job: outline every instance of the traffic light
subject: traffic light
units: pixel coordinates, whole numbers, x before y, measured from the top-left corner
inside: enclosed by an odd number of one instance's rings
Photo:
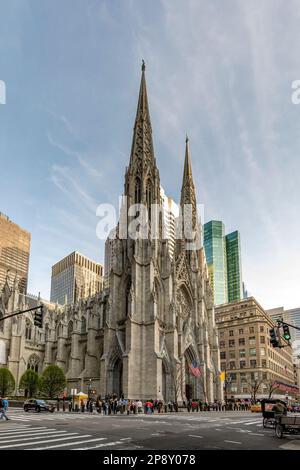
[[[270,337],[270,341],[271,345],[275,348],[278,347],[280,347],[280,340],[277,328],[273,328],[269,330]]]
[[[35,311],[34,316],[34,325],[40,328],[44,327],[43,326],[43,306],[42,306],[37,310]]]
[[[289,326],[287,324],[283,324],[283,335],[284,339],[288,341],[289,340],[291,339],[291,335],[290,333]]]

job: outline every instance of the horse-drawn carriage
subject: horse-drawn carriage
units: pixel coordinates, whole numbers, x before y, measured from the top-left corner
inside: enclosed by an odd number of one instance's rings
[[[286,415],[286,404],[284,401],[276,399],[262,399],[261,402],[261,407],[263,418],[263,427],[265,428],[270,427],[274,428],[276,424],[276,416],[279,414]],[[279,404],[283,405],[282,406],[282,411],[280,414],[276,409],[277,405]]]
[[[275,419],[275,434],[277,438],[282,438],[284,433],[285,434],[299,434],[300,432],[300,416],[295,416],[291,415],[287,416],[283,415],[277,415]]]

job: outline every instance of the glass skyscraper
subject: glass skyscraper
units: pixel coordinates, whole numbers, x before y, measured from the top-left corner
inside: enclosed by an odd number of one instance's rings
[[[224,224],[220,221],[210,221],[204,225],[204,245],[210,280],[214,295],[214,301],[216,305],[227,303],[227,285],[226,262],[226,250],[224,234],[225,236],[225,229]]]
[[[240,236],[238,231],[235,231],[225,236],[226,242],[226,248],[227,270],[227,280],[228,298],[228,302],[232,302],[241,300],[243,296],[242,291],[242,284],[241,261]]]
[[[243,298],[243,288],[241,266],[241,257],[240,238],[238,230],[225,236],[225,228],[223,222],[213,220],[204,224],[204,246],[210,280],[214,295],[214,304],[218,305],[230,302],[239,301]]]

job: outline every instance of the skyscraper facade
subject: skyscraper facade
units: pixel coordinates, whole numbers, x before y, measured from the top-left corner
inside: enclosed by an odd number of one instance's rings
[[[61,305],[74,303],[80,299],[84,299],[101,291],[103,283],[103,266],[77,252],[73,252],[62,260],[57,263],[52,267],[51,290],[51,302],[56,302]]]
[[[26,294],[27,288],[31,236],[29,232],[21,228],[13,222],[5,215],[0,212],[0,293],[7,278],[10,285],[17,276],[17,280],[21,292]]]
[[[227,277],[225,235],[225,229],[224,224],[220,221],[216,221],[212,220],[204,225],[204,245],[210,281],[214,294],[214,300],[216,305],[227,303]]]
[[[226,250],[227,272],[227,278],[228,300],[229,303],[241,300],[243,298],[242,287],[242,276],[241,259],[240,236],[238,231],[235,231],[225,236],[226,242]]]
[[[225,228],[222,221],[213,220],[204,224],[204,245],[210,280],[213,289],[215,306],[225,303],[239,301],[244,297],[243,290],[241,259],[240,234],[237,230],[225,236]]]

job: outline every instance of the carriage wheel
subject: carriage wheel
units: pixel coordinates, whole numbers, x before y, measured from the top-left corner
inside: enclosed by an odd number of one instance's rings
[[[266,428],[267,428],[268,420],[269,419],[265,418],[263,420],[263,427]]]
[[[282,438],[283,436],[283,426],[279,424],[276,424],[275,431],[276,437],[278,438]]]

